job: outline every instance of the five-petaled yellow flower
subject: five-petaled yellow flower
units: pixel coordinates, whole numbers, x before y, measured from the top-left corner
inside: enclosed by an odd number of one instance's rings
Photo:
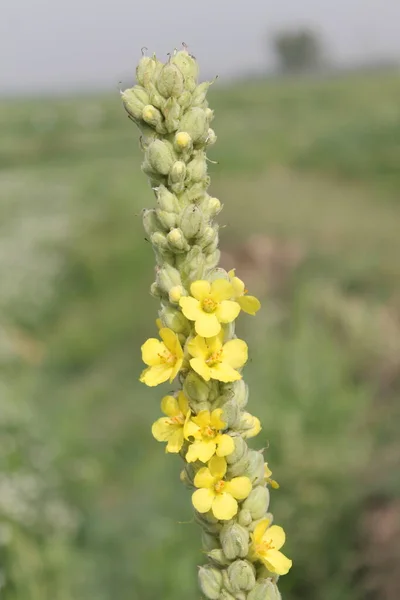
[[[168,380],[172,382],[181,368],[183,361],[183,351],[177,335],[170,328],[160,328],[159,333],[162,341],[155,338],[148,339],[141,347],[143,362],[149,367],[142,372],[140,377],[140,381],[151,387],[156,386]]]
[[[199,412],[197,416],[194,416],[186,422],[184,429],[186,439],[194,438],[194,440],[190,445],[185,459],[190,463],[199,460],[204,463],[208,462],[215,454],[220,457],[226,456],[232,453],[234,449],[234,443],[233,439],[230,435],[221,433],[226,426],[225,422],[221,420],[222,409],[215,409],[214,411],[204,410]]]
[[[235,269],[233,269],[228,273],[233,290],[233,296],[236,301],[240,306],[243,311],[251,315],[255,315],[261,306],[260,302],[257,298],[253,296],[247,295],[248,292],[243,281],[236,276],[235,275]]]
[[[191,296],[185,296],[181,297],[179,303],[183,313],[186,318],[195,322],[195,330],[198,335],[206,338],[215,336],[221,331],[221,323],[229,323],[235,320],[240,311],[240,306],[237,302],[230,300],[234,294],[233,286],[226,279],[217,279],[211,283],[205,280],[199,280],[192,283],[190,287]]]
[[[173,453],[178,453],[181,449],[184,442],[184,427],[185,423],[189,418],[191,413],[187,399],[184,393],[180,391],[177,398],[170,395],[165,396],[161,402],[161,410],[166,416],[158,419],[152,426],[152,433],[156,440],[162,442],[168,442],[166,448],[166,452]]]
[[[189,341],[187,347],[189,354],[193,357],[190,361],[190,366],[206,381],[214,379],[224,382],[231,382],[241,379],[241,375],[236,369],[240,368],[246,363],[248,356],[248,349],[247,345],[243,340],[234,339],[222,344],[221,335],[205,339],[205,338],[198,336]]]
[[[207,467],[201,468],[197,473],[194,479],[194,484],[198,489],[192,494],[192,501],[196,510],[201,513],[205,513],[211,510],[215,518],[219,520],[231,520],[238,510],[238,504],[237,500],[244,500],[250,494],[252,487],[250,479],[244,476],[236,477],[228,481],[224,481],[224,477],[226,473],[227,467],[225,459],[221,457],[214,456],[209,462]]]
[[[269,527],[270,522],[269,519],[264,519],[257,524],[255,531],[251,535],[252,543],[250,549],[249,556],[252,561],[260,560],[268,570],[279,575],[285,575],[290,569],[292,565],[292,561],[283,554],[279,549],[285,544],[285,533],[282,527],[274,525]]]

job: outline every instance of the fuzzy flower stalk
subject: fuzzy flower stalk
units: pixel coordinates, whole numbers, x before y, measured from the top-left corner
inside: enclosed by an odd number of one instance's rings
[[[204,597],[210,600],[280,600],[277,579],[289,571],[292,561],[281,551],[286,539],[283,529],[274,523],[269,508],[270,488],[277,488],[262,452],[250,449],[246,440],[257,435],[262,430],[258,418],[247,412],[248,389],[241,374],[249,356],[247,344],[235,335],[235,321],[244,313],[255,316],[260,307],[259,301],[251,295],[234,271],[227,272],[219,266],[218,225],[215,220],[222,207],[219,200],[209,194],[206,151],[217,139],[211,124],[214,114],[207,104],[206,93],[212,82],[198,83],[198,64],[185,47],[180,51],[175,51],[164,65],[154,56],[143,56],[136,69],[137,85],[122,92],[122,102],[129,116],[141,132],[140,140],[144,155],[142,170],[148,178],[155,197],[154,207],[143,210],[144,229],[155,253],[155,281],[151,287],[151,294],[160,300],[157,322],[158,332],[142,344],[142,359],[146,366],[139,379],[150,388],[168,381],[176,390],[161,397],[161,414],[152,427],[153,437],[165,445],[166,452],[180,455],[183,461],[181,480],[191,489],[195,518],[202,528],[202,548],[209,562],[199,568],[199,583]]]

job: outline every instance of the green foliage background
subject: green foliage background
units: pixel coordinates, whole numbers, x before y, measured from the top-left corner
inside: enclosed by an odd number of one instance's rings
[[[190,493],[179,484],[179,461],[167,456],[150,435],[150,424],[159,414],[160,391],[139,386],[140,344],[154,332],[157,303],[147,292],[152,279],[153,255],[142,230],[140,210],[154,201],[142,172],[137,130],[126,118],[118,97],[91,97],[4,102],[0,104],[0,539],[0,593],[3,600],[126,600],[177,600],[197,597],[196,565],[201,563],[198,528],[191,520]],[[239,334],[247,339],[251,350],[246,376],[251,389],[250,409],[262,419],[263,432],[253,443],[268,447],[267,456],[281,489],[272,493],[272,510],[289,535],[285,553],[294,559],[294,568],[279,584],[286,600],[346,600],[392,598],[386,590],[397,581],[394,559],[399,546],[388,536],[381,545],[382,515],[393,510],[400,487],[395,469],[399,456],[397,429],[400,362],[400,208],[398,194],[400,179],[400,77],[394,72],[319,80],[244,82],[210,92],[218,141],[211,155],[212,192],[226,205],[220,218],[224,256],[263,298],[263,309],[257,319],[241,318]]]

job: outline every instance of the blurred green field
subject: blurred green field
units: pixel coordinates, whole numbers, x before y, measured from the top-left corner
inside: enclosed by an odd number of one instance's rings
[[[179,460],[168,457],[150,435],[150,425],[158,416],[162,391],[139,386],[140,344],[153,333],[158,302],[147,293],[153,278],[153,256],[142,230],[140,210],[154,201],[142,172],[137,130],[126,118],[117,96],[3,101],[0,105],[0,592],[3,600],[157,600],[198,598],[196,566],[202,562],[198,529],[192,521],[189,492],[179,485]],[[400,390],[400,110],[400,74],[379,73],[331,79],[242,82],[230,87],[213,86],[210,96],[218,142],[211,154],[212,193],[225,204],[220,219],[223,266],[234,266],[264,302],[258,319],[242,318],[238,329],[252,350],[245,376],[251,387],[250,408],[263,422],[263,432],[253,444],[267,448],[267,459],[282,488],[272,494],[272,512],[288,533],[286,553],[294,559],[293,571],[280,581],[284,600],[394,600],[400,598],[400,583],[396,569],[400,548],[398,397]]]

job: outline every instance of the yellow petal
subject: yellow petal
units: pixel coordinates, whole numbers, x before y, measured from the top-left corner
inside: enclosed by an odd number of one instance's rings
[[[152,387],[156,386],[168,380],[171,372],[171,368],[164,364],[153,366],[149,367],[143,371],[140,377],[140,381],[146,384],[147,386]]]
[[[184,426],[184,435],[185,439],[189,439],[190,437],[194,437],[200,432],[200,428],[191,420],[193,419],[187,419]]]
[[[203,337],[197,336],[190,340],[187,346],[188,351],[190,355],[196,358],[200,358],[204,360],[208,358],[209,353],[209,349],[208,345]]]
[[[236,269],[234,268],[232,269],[229,271],[228,270],[228,275],[230,278],[231,280],[235,275],[235,271]]]
[[[183,391],[180,391],[178,395],[178,403],[180,411],[183,415],[187,415],[188,411],[190,410],[188,402],[188,400],[185,395]]]
[[[168,328],[161,328],[159,331],[160,336],[164,343],[166,347],[171,353],[175,354],[176,348],[177,337],[175,332]]]
[[[235,381],[241,379],[242,377],[239,373],[228,364],[226,363],[221,363],[209,368],[210,375],[212,379],[215,379],[226,383]]]
[[[223,356],[222,360],[228,363],[231,367],[235,368],[239,368],[243,366],[246,362],[248,358],[248,349],[247,344],[243,340],[237,339],[233,339],[224,344],[223,349]]]
[[[210,294],[213,299],[217,302],[221,302],[221,301],[230,299],[233,295],[233,291],[231,283],[225,279],[218,279],[213,281],[211,285],[211,290]]]
[[[198,358],[194,358],[190,360],[190,365],[194,371],[200,375],[205,381],[209,381],[211,377],[210,370],[210,369],[202,359]]]
[[[244,476],[234,478],[226,484],[226,491],[231,494],[235,499],[241,500],[245,499],[250,493],[252,489],[252,485],[250,479]]]
[[[211,509],[215,495],[213,491],[209,489],[202,488],[195,491],[192,496],[192,502],[195,509],[200,513],[206,513]]]
[[[152,434],[157,441],[162,442],[167,441],[171,434],[171,425],[168,420],[164,416],[153,423],[152,428]]]
[[[168,395],[163,397],[161,403],[161,409],[164,414],[170,417],[176,416],[181,413],[177,399],[173,395]]]
[[[163,326],[161,319],[157,318],[159,319],[156,319],[156,325],[158,329],[158,330],[162,328]]]
[[[270,571],[279,575],[283,575],[287,574],[290,569],[292,565],[292,561],[288,558],[282,553],[278,550],[269,550],[266,555],[261,557],[261,559],[264,564]]]
[[[212,476],[217,480],[221,480],[225,476],[227,468],[227,464],[225,459],[221,457],[214,456],[209,462],[208,467]]]
[[[169,439],[167,444],[166,451],[170,453],[178,453],[181,449],[183,445],[184,439],[183,432],[183,428],[181,425],[180,427],[176,426],[175,429]]]
[[[164,344],[158,340],[154,338],[150,338],[141,346],[142,358],[143,362],[149,366],[154,366],[160,364],[160,354],[162,355],[165,350]]]
[[[220,408],[214,410],[211,414],[210,423],[212,427],[213,428],[217,430],[221,430],[225,429],[226,425],[226,424],[221,418],[222,412],[224,411]]]
[[[270,519],[263,519],[263,520],[259,522],[256,526],[254,530],[253,536],[255,545],[259,545],[260,544],[265,533],[270,523]]]
[[[169,380],[171,384],[180,370],[182,366],[183,362],[183,360],[184,359],[180,358],[176,360],[175,365],[171,368],[170,369],[170,375]]]
[[[231,280],[231,284],[233,289],[234,294],[233,292],[234,297],[238,297],[242,296],[245,292],[245,286],[243,281],[239,278],[235,276],[232,276]]]
[[[264,541],[265,540],[271,541],[274,548],[278,550],[284,545],[286,537],[283,528],[276,525],[274,525],[268,528],[263,537]]]
[[[193,422],[197,424],[200,428],[204,428],[210,425],[211,421],[210,411],[208,410],[202,410],[204,411],[200,411],[197,415],[192,418]]]
[[[215,479],[207,467],[201,467],[196,474],[194,479],[194,483],[195,487],[202,488],[209,488],[213,487],[215,483]]]
[[[216,315],[211,313],[206,313],[201,311],[195,322],[195,329],[197,334],[205,338],[215,337],[221,330],[221,326],[219,321]]]
[[[215,313],[216,316],[221,323],[229,323],[235,320],[240,312],[240,306],[237,302],[228,300],[223,300],[219,305]]]
[[[210,294],[210,289],[211,287],[209,282],[205,280],[198,280],[194,282],[193,282],[190,287],[190,291],[193,297],[200,301]]]
[[[243,311],[249,314],[254,316],[261,307],[261,303],[256,297],[252,296],[244,295],[237,299],[237,301]]]
[[[265,463],[264,466],[264,475],[267,479],[268,478],[272,475],[272,471],[269,469],[268,464],[269,463]]]
[[[226,434],[218,435],[215,439],[217,444],[217,448],[216,452],[217,456],[222,457],[230,455],[234,451],[235,447],[233,439],[230,435]]]
[[[195,460],[199,460],[204,463],[208,462],[212,456],[214,456],[216,448],[216,443],[212,440],[203,441],[197,440],[192,443],[189,448],[186,458],[188,462],[194,462]]]
[[[238,509],[238,505],[236,500],[228,493],[224,492],[216,495],[212,503],[212,511],[215,517],[219,520],[229,520],[233,518],[233,516],[237,514]]]
[[[198,318],[201,313],[201,307],[200,302],[196,299],[192,297],[186,297],[184,296],[180,298],[179,303],[183,313],[186,318],[190,320],[194,321]]]

